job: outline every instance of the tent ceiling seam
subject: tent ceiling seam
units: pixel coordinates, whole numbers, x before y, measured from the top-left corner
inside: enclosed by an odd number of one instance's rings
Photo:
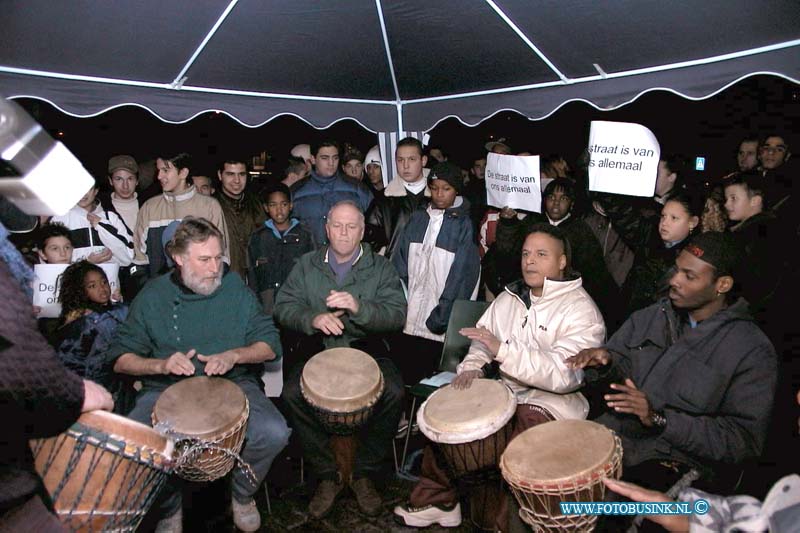
[[[493,0],[484,0],[517,35],[564,83],[569,83],[572,81],[560,71],[550,60],[522,31],[505,13]]]
[[[743,75],[727,83],[710,93],[695,97],[675,89],[667,87],[651,87],[640,91],[631,98],[618,104],[602,107],[585,98],[573,98],[562,102],[547,113],[535,117],[529,116],[515,108],[509,107],[501,108],[473,123],[462,120],[460,116],[453,114],[446,115],[439,119],[425,131],[431,131],[440,123],[453,117],[465,126],[474,127],[502,112],[514,112],[533,121],[545,120],[569,103],[576,102],[582,102],[600,111],[612,111],[630,104],[645,94],[655,91],[664,91],[674,94],[691,101],[702,101],[713,97],[741,81],[754,76],[764,75],[775,76],[796,84],[800,85],[800,78],[794,78],[781,73],[769,71],[759,71]]]
[[[313,101],[322,101],[344,103],[388,105],[394,106],[398,103],[393,100],[381,100],[335,97],[322,97],[249,91],[222,89],[194,86],[182,86],[183,91],[197,92],[266,98]],[[112,78],[97,77],[18,68],[14,67],[0,66],[0,72],[36,77],[43,77],[74,81],[81,81],[138,87],[170,90],[173,86],[169,84]]]
[[[217,20],[203,40],[178,74],[174,79],[171,85],[171,88],[176,89],[181,89],[187,78],[186,74],[221,25],[233,9],[238,0],[231,0],[226,8]]]
[[[729,60],[787,48],[800,46],[800,39],[751,49],[706,58],[618,72],[570,79],[570,84],[585,83],[616,78],[632,77],[638,75],[667,71]],[[563,83],[555,81],[541,83],[471,92],[407,100],[402,103],[406,105],[497,94],[501,94],[563,85]]]
[[[402,112],[403,102],[401,98],[395,72],[390,45],[389,46],[388,34],[383,14],[381,0],[375,0],[376,8],[379,20],[384,47],[389,67],[390,75],[396,100],[397,114],[397,131],[403,131],[403,117]]]
[[[383,42],[388,63],[395,96],[397,102],[401,102],[401,100],[394,67],[391,51],[388,39],[388,35],[383,14],[381,0],[375,0],[375,2],[381,30]]]

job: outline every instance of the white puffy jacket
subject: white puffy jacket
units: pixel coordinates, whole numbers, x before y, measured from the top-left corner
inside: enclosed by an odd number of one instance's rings
[[[545,408],[557,419],[584,419],[588,413],[588,402],[579,391],[583,378],[583,371],[568,368],[565,361],[583,349],[602,346],[605,338],[605,326],[601,313],[582,285],[581,277],[566,281],[545,280],[542,295],[529,306],[525,302],[531,302],[529,289],[521,280],[510,285],[492,303],[477,323],[477,327],[487,327],[502,343],[496,358],[502,379],[514,391],[518,403],[538,405]],[[457,372],[480,369],[493,358],[478,341],[473,341],[466,357],[458,367]]]

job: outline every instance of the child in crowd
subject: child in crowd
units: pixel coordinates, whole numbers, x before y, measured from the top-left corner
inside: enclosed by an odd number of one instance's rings
[[[37,253],[40,263],[47,264],[71,264],[73,254],[73,245],[70,230],[61,223],[52,222],[42,226],[38,231],[38,238],[36,242]],[[50,343],[54,344],[54,337],[58,324],[58,319],[41,317],[36,320],[39,330]],[[33,305],[33,315],[38,316],[41,312],[41,307]]]
[[[656,232],[649,232],[647,238],[642,239],[643,247],[638,248],[634,264],[626,283],[626,288],[630,296],[629,310],[632,312],[652,304],[661,297],[666,296],[669,290],[669,282],[672,275],[676,257],[680,254],[694,230],[698,228],[705,203],[702,197],[680,190],[669,195],[663,206],[659,223]]]
[[[102,268],[83,259],[69,266],[61,276],[61,286],[59,298],[62,307],[58,328],[55,335],[55,343],[59,357],[66,367],[83,377],[101,384],[111,392],[115,401],[115,411],[124,414],[130,405],[131,395],[131,388],[114,375],[110,367],[106,364],[104,355],[119,325],[126,319],[128,312],[128,305],[120,303],[114,303],[111,298],[111,289],[106,275]]]
[[[94,185],[66,215],[52,217],[51,222],[58,222],[64,224],[70,231],[71,239],[75,247],[73,260],[77,261],[84,259],[96,264],[110,262],[114,262],[122,266],[130,265],[134,257],[133,239],[130,231],[117,213],[104,209],[97,198],[100,186],[96,180]]]
[[[759,323],[764,326],[764,315],[769,303],[774,297],[784,274],[784,269],[788,258],[785,247],[779,244],[793,242],[791,226],[780,221],[766,203],[767,192],[765,188],[766,180],[755,171],[736,174],[724,183],[725,207],[732,225],[730,230],[740,243],[745,253],[747,267],[741,277],[740,283],[744,296],[751,305],[751,310]]]
[[[274,299],[277,292],[300,256],[315,249],[312,233],[295,218],[291,217],[292,205],[289,187],[282,183],[278,183],[265,189],[262,195],[263,207],[269,217],[262,227],[251,235],[248,247],[248,283],[260,299],[265,313],[272,314]]]
[[[71,238],[70,230],[62,224],[57,222],[52,222],[41,227],[39,231],[39,236],[37,244],[37,251],[39,258],[42,263],[53,264],[71,264],[74,247]]]
[[[434,166],[428,177],[432,200],[427,208],[415,211],[403,232],[391,260],[407,289],[408,309],[403,338],[399,341],[403,356],[395,358],[406,383],[414,383],[432,373],[436,368],[453,304],[456,299],[476,299],[480,272],[480,258],[474,241],[468,203],[460,196],[463,184],[460,168],[446,161]]]

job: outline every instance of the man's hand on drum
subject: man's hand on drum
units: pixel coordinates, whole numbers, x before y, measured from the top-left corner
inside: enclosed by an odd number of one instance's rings
[[[581,369],[590,366],[600,366],[608,364],[610,360],[610,353],[604,348],[589,348],[582,350],[575,355],[567,359],[566,362],[568,366],[574,369]]]
[[[354,314],[358,313],[359,307],[359,303],[357,299],[349,293],[344,291],[337,291],[331,290],[329,295],[326,299],[326,306],[331,309],[343,310],[348,311]]]
[[[603,397],[607,402],[608,406],[618,412],[632,414],[640,418],[642,424],[650,428],[653,424],[651,417],[651,408],[646,395],[643,391],[638,390],[632,380],[627,378],[624,384],[611,384],[610,387],[615,390],[621,392],[618,394],[607,394]]]
[[[496,356],[498,354],[501,344],[500,340],[490,331],[484,327],[479,327],[477,328],[460,328],[459,333],[473,341],[479,342],[485,346],[492,356]]]
[[[459,373],[453,380],[451,384],[454,389],[461,390],[470,388],[473,380],[475,379],[484,377],[483,371],[479,370],[469,370]]]
[[[86,412],[97,410],[105,410],[109,411],[113,410],[114,402],[110,393],[102,386],[89,380],[83,379],[84,391],[84,399],[81,411]]]
[[[344,323],[339,319],[344,313],[343,309],[332,313],[322,313],[314,317],[312,321],[312,327],[328,335],[333,335],[335,336],[342,335],[344,331]]]
[[[196,354],[196,349],[191,349],[185,354],[181,352],[176,352],[173,354],[163,362],[162,373],[168,374],[192,376],[195,372],[195,368],[191,360]]]
[[[224,375],[234,367],[238,361],[238,354],[232,350],[217,354],[206,356],[201,354],[197,354],[198,360],[206,363],[204,370],[205,374],[209,376],[218,375]]]
[[[666,494],[651,490],[646,489],[638,485],[620,480],[616,480],[609,478],[604,478],[603,482],[609,489],[636,502],[673,502]],[[652,514],[650,515],[645,515],[646,518],[660,525],[668,531],[673,532],[684,532],[689,531],[689,515],[666,515]]]

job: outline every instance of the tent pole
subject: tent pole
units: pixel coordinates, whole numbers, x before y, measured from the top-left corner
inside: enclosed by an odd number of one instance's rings
[[[403,106],[401,101],[396,101],[397,117],[397,124],[398,138],[402,138],[404,130],[403,117],[402,108]]]

